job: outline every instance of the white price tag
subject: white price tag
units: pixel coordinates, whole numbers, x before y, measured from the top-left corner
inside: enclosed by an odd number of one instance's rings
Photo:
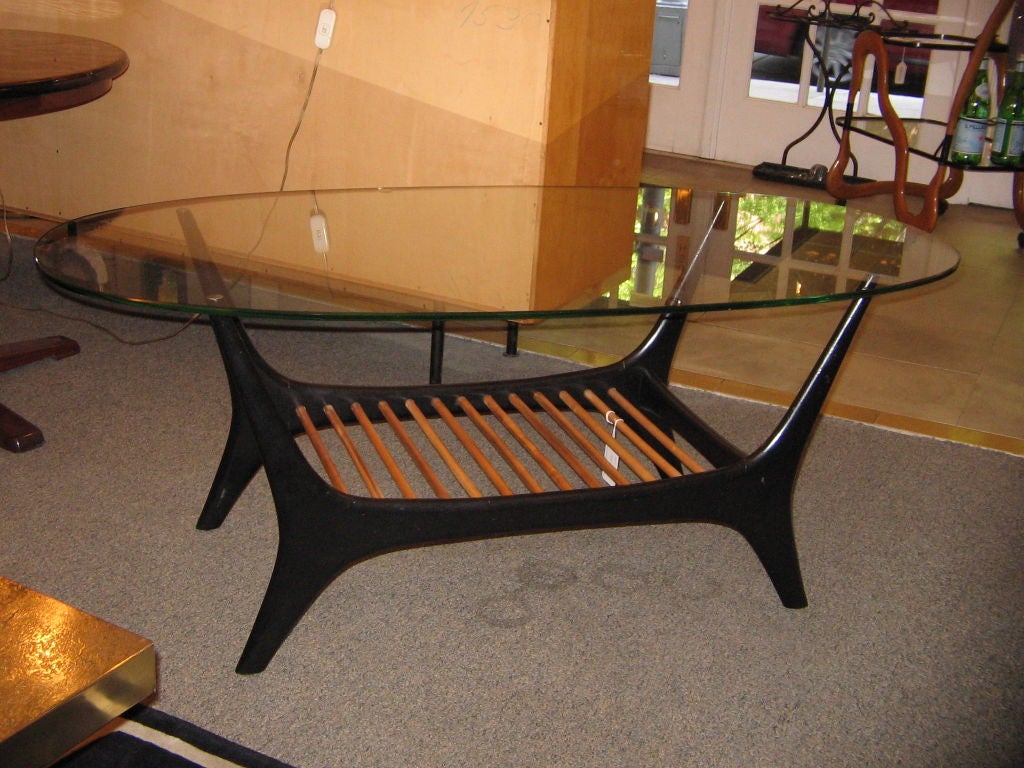
[[[617,417],[614,411],[608,411],[605,415],[606,423],[611,424],[611,438],[616,438],[617,426],[623,420]],[[606,444],[604,450],[604,456],[611,466],[617,469],[619,464],[619,456],[611,446]],[[616,485],[615,480],[604,471],[602,471],[602,478],[607,485]]]
[[[895,84],[900,85],[905,83],[907,72],[907,64],[902,60],[896,65],[893,80]]]

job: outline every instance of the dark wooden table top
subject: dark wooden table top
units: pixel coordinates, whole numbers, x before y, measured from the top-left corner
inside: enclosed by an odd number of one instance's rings
[[[128,56],[121,48],[102,41],[70,35],[26,30],[0,29],[0,120],[22,118],[75,107],[100,97],[110,90],[113,80],[128,68]]]

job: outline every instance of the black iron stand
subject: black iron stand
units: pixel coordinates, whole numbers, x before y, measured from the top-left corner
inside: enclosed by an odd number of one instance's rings
[[[309,384],[286,378],[272,369],[256,351],[239,319],[219,315],[211,318],[226,369],[232,404],[232,422],[221,462],[197,528],[218,528],[256,471],[265,468],[276,506],[279,529],[278,557],[263,601],[237,667],[239,673],[261,672],[323,589],[352,564],[377,554],[414,546],[515,534],[612,526],[697,521],[725,525],[744,535],[763,565],[783,604],[791,609],[807,606],[793,531],[791,501],[800,463],[827,395],[870,299],[865,295],[853,301],[791,407],[761,447],[748,454],[714,431],[673,394],[667,384],[671,361],[687,315],[666,310],[641,346],[620,362],[596,369],[515,381],[398,387],[352,387]],[[406,499],[357,497],[335,490],[311,467],[293,437],[304,430],[296,414],[297,406],[306,406],[320,429],[328,427],[322,408],[329,403],[345,423],[354,423],[353,404],[358,404],[373,420],[383,419],[378,403],[385,402],[404,419],[412,418],[405,403],[410,400],[426,412],[435,397],[454,410],[461,395],[477,406],[488,395],[504,405],[516,394],[605,391],[613,387],[627,396],[664,432],[682,437],[710,463],[711,470],[635,484],[484,498]],[[646,431],[633,419],[633,429]]]
[[[786,8],[779,6],[771,16],[777,20],[800,24],[803,29],[805,43],[810,50],[819,68],[818,89],[824,92],[824,101],[816,117],[807,130],[787,145],[782,154],[781,163],[763,162],[754,167],[753,176],[766,180],[820,189],[824,189],[828,167],[819,164],[808,168],[788,165],[788,157],[791,150],[815,133],[825,119],[837,143],[841,143],[841,135],[836,123],[833,105],[838,86],[850,71],[850,63],[846,62],[834,73],[829,66],[829,47],[832,30],[850,30],[858,33],[866,29],[877,28],[875,9],[883,14],[894,30],[907,32],[910,24],[894,19],[882,4],[873,0],[858,3],[852,13],[834,13],[831,7],[831,0],[826,0],[820,12],[813,5],[803,13],[793,14],[800,1]],[[851,154],[852,174],[845,177],[847,183],[864,183],[872,180],[859,176],[857,158]],[[811,32],[812,28],[826,31],[821,46]]]

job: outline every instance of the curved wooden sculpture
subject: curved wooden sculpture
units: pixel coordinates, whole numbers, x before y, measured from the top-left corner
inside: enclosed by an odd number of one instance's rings
[[[826,177],[826,190],[840,200],[885,194],[892,194],[895,215],[901,221],[931,232],[936,226],[941,204],[960,189],[964,173],[970,167],[951,164],[947,157],[959,114],[973,86],[976,75],[986,56],[992,56],[1000,73],[1006,70],[1002,52],[990,52],[998,30],[1014,5],[1015,0],[999,0],[972,48],[969,60],[954,97],[945,126],[945,138],[933,156],[921,151],[913,153],[905,125],[914,122],[898,116],[890,101],[888,79],[889,59],[884,38],[877,32],[869,30],[860,34],[855,42],[850,94],[858,92],[863,81],[868,57],[873,55],[876,60],[878,103],[889,136],[883,137],[853,129],[855,97],[848,101],[846,116],[839,122],[842,128],[839,151]],[[853,132],[892,144],[894,151],[894,170],[892,180],[856,183],[846,179],[845,173],[851,158],[851,136]],[[908,179],[911,153],[933,159],[938,164],[929,182],[916,182]],[[1019,171],[1013,171],[1013,205],[1018,224],[1024,230],[1024,182]],[[907,196],[921,198],[920,209],[913,212],[907,202]],[[998,87],[993,87],[993,104],[998,102]]]

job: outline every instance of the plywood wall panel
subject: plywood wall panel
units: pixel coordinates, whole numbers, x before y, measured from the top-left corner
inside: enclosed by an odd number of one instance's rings
[[[0,146],[20,148],[0,158],[0,174],[10,205],[47,214],[66,215],[161,199],[277,188],[284,172],[285,147],[299,117],[316,56],[312,35],[322,3],[305,0],[254,0],[250,2],[191,0],[72,0],[58,4],[0,0],[0,23],[14,27],[54,30],[101,38],[125,48],[132,64],[108,96],[81,109],[0,126]],[[356,0],[339,5],[336,41],[323,55],[309,106],[292,151],[287,187],[457,183],[541,183],[547,79],[550,0],[522,0],[519,10],[469,2],[420,3]],[[98,176],[114,178],[110,185],[93,183]]]
[[[468,0],[348,0],[335,6],[338,16],[334,44],[321,55],[313,91],[289,157],[285,188],[467,184],[589,184],[634,186],[639,182],[648,95],[647,72],[654,11],[651,0],[512,0],[503,4]],[[97,37],[123,47],[132,65],[102,100],[67,112],[0,123],[0,183],[9,207],[64,217],[159,200],[278,189],[284,179],[286,148],[298,120],[318,55],[312,40],[321,0],[0,0],[0,25]],[[509,266],[530,277],[532,293],[573,290],[573,283],[590,283],[611,266],[605,260],[582,256],[560,235],[557,248],[538,241],[531,261]],[[536,230],[548,234],[569,231],[580,223],[544,219]],[[633,215],[626,202],[615,220]]]
[[[650,47],[653,33],[654,4],[627,0],[559,0],[555,5],[549,89],[548,130],[545,142],[544,177],[547,184],[617,186],[635,189],[639,184],[648,108]],[[540,305],[554,305],[629,268],[636,197],[628,192],[604,199],[591,210],[578,212],[572,221],[555,212],[544,216],[534,276],[534,297]]]
[[[638,184],[646,129],[649,92],[650,45],[653,33],[654,4],[635,0],[559,0],[555,6],[550,72],[548,130],[546,139],[545,176],[548,183],[573,184]]]
[[[311,184],[318,187],[359,186],[399,186],[413,184],[540,183],[542,148],[539,138],[529,137],[444,109],[332,71],[320,71],[325,87],[311,102],[307,118],[292,156],[296,172],[289,175],[288,188]],[[336,103],[325,103],[324,93],[331,93]],[[309,135],[321,137],[316,142],[308,139]]]

